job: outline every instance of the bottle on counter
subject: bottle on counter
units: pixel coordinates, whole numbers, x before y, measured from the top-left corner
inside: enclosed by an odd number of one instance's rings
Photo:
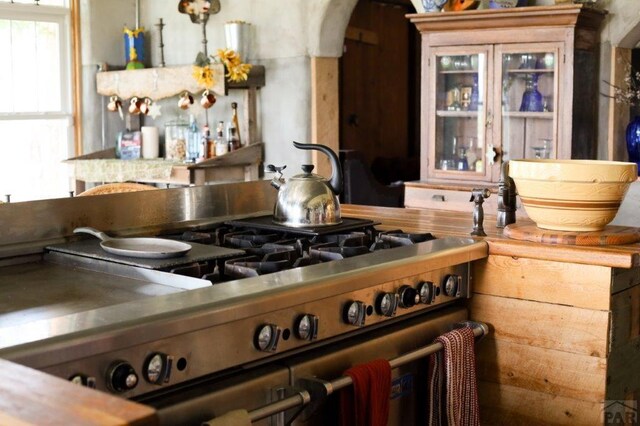
[[[240,134],[240,129],[237,109],[238,105],[235,101],[231,103],[232,111],[232,117],[231,122],[236,129],[237,141],[239,142],[237,143],[238,147],[242,146],[242,142]]]
[[[215,152],[216,156],[220,156],[228,153],[228,143],[224,135],[224,121],[219,121],[216,131],[215,144]]]
[[[237,132],[237,128],[236,128],[231,121],[227,126],[227,134],[228,150],[229,152],[234,151],[240,148],[240,143]]]
[[[211,133],[209,128],[206,124],[203,128],[201,142],[201,148],[202,154],[200,158],[203,160],[206,159],[213,158],[216,156],[215,147],[215,143],[211,137]]]
[[[187,154],[187,160],[195,162],[200,156],[201,138],[199,129],[195,119],[195,117],[192,113],[190,116],[190,121],[188,133]]]

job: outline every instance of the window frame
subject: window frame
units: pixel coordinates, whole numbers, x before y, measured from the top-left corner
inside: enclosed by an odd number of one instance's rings
[[[0,120],[63,118],[67,117],[70,121],[69,125],[73,126],[72,84],[71,64],[72,59],[71,36],[71,15],[69,7],[36,5],[16,3],[0,3],[0,19],[35,21],[57,23],[60,27],[59,41],[60,67],[61,107],[60,111],[34,112],[0,112]]]
[[[81,80],[81,76],[79,68],[80,48],[78,44],[80,40],[78,0],[65,0],[62,6],[11,3],[0,0],[0,19],[32,21],[58,24],[58,34],[60,69],[60,105],[52,111],[0,112],[0,123],[4,123],[35,120],[40,121],[54,120],[61,121],[67,127],[66,140],[60,140],[60,145],[64,144],[64,149],[69,158],[77,155],[82,146],[78,137],[80,133],[78,117],[81,110],[81,94],[78,90]]]

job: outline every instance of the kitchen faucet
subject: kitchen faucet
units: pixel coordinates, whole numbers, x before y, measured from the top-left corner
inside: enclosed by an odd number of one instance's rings
[[[496,228],[503,228],[507,225],[516,222],[516,190],[515,183],[511,177],[509,177],[509,161],[503,161],[501,168],[500,178],[498,184],[497,219]]]

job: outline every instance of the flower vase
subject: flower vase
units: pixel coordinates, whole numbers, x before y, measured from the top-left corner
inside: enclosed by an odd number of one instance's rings
[[[626,129],[626,142],[629,161],[638,164],[640,171],[640,116],[635,116],[634,120],[631,120]]]
[[[125,27],[123,32],[124,34],[124,45],[126,69],[139,69],[144,68],[144,61],[145,57],[144,46],[144,28],[138,28],[131,30]]]

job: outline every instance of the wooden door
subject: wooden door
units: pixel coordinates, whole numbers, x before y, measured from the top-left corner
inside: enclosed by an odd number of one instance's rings
[[[419,106],[419,82],[419,63],[415,51],[419,48],[417,32],[405,17],[405,13],[413,13],[414,9],[409,0],[385,1],[360,0],[354,10],[345,36],[344,51],[340,64],[340,149],[350,149],[360,151],[369,166],[376,158],[417,157],[419,148],[419,122],[417,118]]]

